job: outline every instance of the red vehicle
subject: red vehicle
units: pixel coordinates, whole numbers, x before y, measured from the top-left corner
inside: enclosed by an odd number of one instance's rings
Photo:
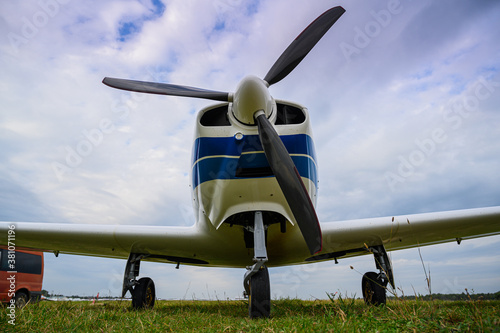
[[[41,295],[43,278],[44,267],[43,252],[39,252],[23,250],[17,250],[13,251],[4,246],[0,246],[0,302],[5,303],[11,303],[18,307],[22,307],[30,300],[36,301],[40,299]]]

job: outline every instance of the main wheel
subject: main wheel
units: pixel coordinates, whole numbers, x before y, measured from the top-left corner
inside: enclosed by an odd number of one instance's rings
[[[383,282],[379,279],[379,275],[374,272],[368,272],[363,275],[362,282],[362,287],[363,297],[366,304],[370,305],[374,305],[378,306],[386,303],[386,288]]]
[[[250,281],[249,309],[249,314],[250,318],[270,317],[270,288],[269,275],[268,270],[266,266],[262,266],[258,272],[251,276]]]
[[[18,291],[15,295],[14,297],[15,299],[15,306],[18,308],[23,308],[28,302],[28,295],[26,292],[22,291]]]
[[[153,308],[155,301],[155,288],[153,280],[150,278],[147,277],[139,279],[138,284],[134,287],[132,295],[132,308],[138,309]]]

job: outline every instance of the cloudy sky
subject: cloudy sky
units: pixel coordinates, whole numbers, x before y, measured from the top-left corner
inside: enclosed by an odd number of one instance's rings
[[[263,77],[280,54],[311,21],[330,7],[342,5],[347,11],[292,74],[271,88],[272,96],[304,104],[310,111],[320,170],[318,212],[321,222],[500,205],[500,2],[492,1],[292,1],[288,0],[258,1],[227,0],[205,1],[95,1],[43,0],[0,2],[0,102],[0,220],[100,224],[193,225],[189,179],[191,149],[196,112],[211,102],[193,99],[127,93],[104,86],[100,81],[106,76],[175,83],[231,92],[245,75],[252,74]],[[462,242],[409,250],[391,253],[399,294],[428,293],[422,261],[432,280],[432,292],[493,292],[500,291],[500,236]],[[331,262],[271,270],[272,297],[326,298],[326,291],[361,296],[361,274],[374,269],[373,257],[368,256]],[[46,254],[44,289],[52,293],[118,296],[126,261]],[[154,278],[159,298],[235,298],[241,296],[244,270],[216,269],[143,263],[140,275]]]

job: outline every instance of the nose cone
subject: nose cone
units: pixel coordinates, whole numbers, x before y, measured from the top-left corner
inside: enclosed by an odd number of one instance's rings
[[[274,101],[268,90],[268,86],[265,81],[255,76],[246,76],[239,84],[233,98],[233,108],[232,112],[237,120],[244,124],[251,125],[255,124],[254,114],[258,111],[263,110],[267,117],[269,117],[275,105]]]

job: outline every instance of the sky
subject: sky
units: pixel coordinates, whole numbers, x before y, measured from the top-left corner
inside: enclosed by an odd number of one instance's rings
[[[106,76],[173,83],[223,91],[234,91],[240,79],[250,74],[262,77],[292,40],[314,19],[329,8],[341,4],[347,11],[292,73],[269,89],[273,96],[305,105],[310,113],[319,167],[319,197],[316,209],[321,222],[494,206],[500,206],[500,2],[491,0],[471,1],[299,1],[295,0],[251,1],[234,0],[198,1],[98,1],[42,0],[0,2],[0,220],[67,223],[188,226],[194,224],[189,183],[190,157],[197,111],[212,102],[194,99],[130,93],[109,88],[100,82]],[[430,276],[432,293],[493,292],[500,291],[500,235],[454,243],[391,252],[397,295],[429,294],[426,275]],[[360,298],[362,274],[375,270],[373,256],[363,256],[339,261],[270,269],[272,298],[326,299],[329,292]],[[143,262],[140,276],[150,276],[155,282],[158,297],[166,299],[234,299],[242,296],[244,270],[166,265]],[[126,260],[46,254],[44,289],[57,294],[119,296]]]

